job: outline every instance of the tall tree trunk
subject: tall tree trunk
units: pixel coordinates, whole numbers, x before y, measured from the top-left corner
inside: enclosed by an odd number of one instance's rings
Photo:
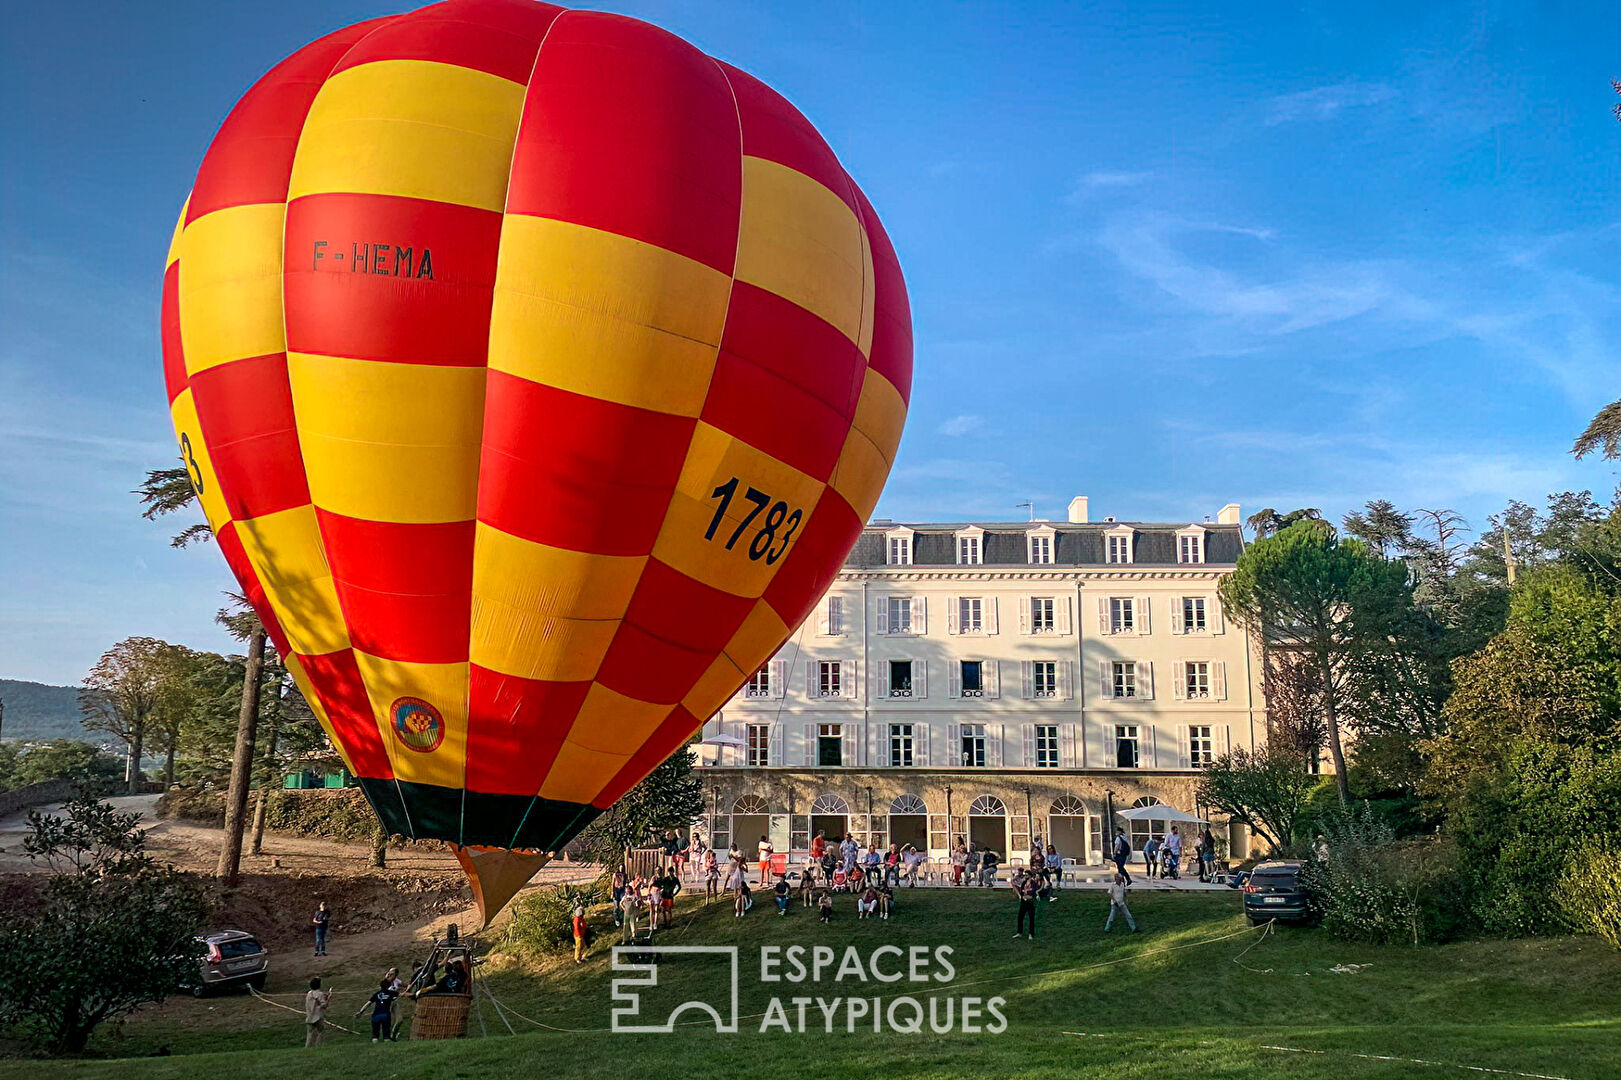
[[[177,738],[171,734],[168,740],[164,777],[164,787],[166,791],[174,784],[174,778],[177,748]]]
[[[266,637],[262,628],[250,636],[232,770],[226,805],[225,834],[215,876],[228,887],[234,886],[239,878],[248,791],[253,764],[261,678],[263,667]]]
[[[1325,721],[1339,800],[1342,807],[1349,805],[1350,797],[1345,759],[1343,750],[1332,669],[1329,659],[1325,656],[1320,659],[1323,685]]]
[[[249,849],[251,854],[260,855],[262,851],[268,795],[275,778],[275,758],[279,733],[280,697],[279,691],[275,706],[272,710],[264,758],[264,766],[256,796]]]
[[[134,726],[128,761],[126,779],[126,794],[134,795],[139,793],[140,773],[140,764],[143,752],[144,734],[144,721]]]
[[[370,864],[374,867],[382,868],[387,866],[387,846],[389,835],[385,828],[380,823],[375,827],[372,838],[373,842]]]

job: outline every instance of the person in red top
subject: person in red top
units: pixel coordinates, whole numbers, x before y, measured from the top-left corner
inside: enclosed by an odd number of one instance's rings
[[[824,831],[818,831],[811,844],[811,857],[819,864],[826,854],[827,846]]]
[[[582,963],[585,957],[588,928],[583,907],[576,907],[573,912],[572,923],[572,931],[574,942],[574,956],[577,964]]]

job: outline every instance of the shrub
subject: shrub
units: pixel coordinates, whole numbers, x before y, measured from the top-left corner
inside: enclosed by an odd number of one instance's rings
[[[572,945],[572,915],[576,907],[590,907],[608,900],[606,880],[600,878],[590,883],[544,887],[513,904],[510,918],[501,932],[497,944],[501,951],[523,959],[534,959]]]
[[[1358,803],[1340,816],[1322,822],[1327,849],[1312,852],[1306,863],[1306,877],[1326,930],[1347,940],[1373,944],[1407,943],[1416,945],[1448,938],[1455,930],[1464,896],[1455,871],[1456,858],[1450,845],[1437,838],[1397,842],[1394,827],[1374,809]]]
[[[1566,919],[1576,928],[1595,934],[1621,949],[1621,844],[1604,842],[1580,850],[1567,862],[1566,871],[1560,883],[1559,899]]]

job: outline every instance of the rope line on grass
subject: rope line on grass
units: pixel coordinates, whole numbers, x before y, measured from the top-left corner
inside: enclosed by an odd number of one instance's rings
[[[1036,978],[1094,970],[1155,956],[1226,941],[1252,932],[1255,927],[1245,927],[1233,932],[1197,941],[1168,946],[1084,965],[977,980],[963,983],[955,982],[932,988],[912,991],[903,996],[920,997],[994,983]],[[499,1006],[511,1015],[542,1029],[558,1033],[583,1034],[610,1032],[612,1027],[578,1029],[557,1027],[537,1021],[517,1011],[507,1004],[498,1002]],[[677,1022],[674,1027],[713,1025],[712,1019]],[[738,1017],[738,1022],[762,1019],[771,1014],[764,1012]],[[1261,937],[1250,948],[1264,939],[1271,926],[1270,920]]]
[[[1573,1078],[1558,1075],[1532,1073],[1482,1066],[1387,1055],[1369,1054],[1346,1051],[1313,1049],[1260,1044],[1261,1049],[1282,1052],[1321,1055],[1338,1055],[1367,1060],[1372,1060],[1455,1069],[1538,1080],[1573,1080]]]
[[[263,994],[249,984],[248,988],[251,994],[257,999],[271,1006],[291,1012],[301,1016],[305,1015],[303,1010],[290,1007],[269,999],[268,995]],[[326,1025],[352,1035],[360,1036],[359,1032],[353,1031],[329,1020],[323,1020]]]

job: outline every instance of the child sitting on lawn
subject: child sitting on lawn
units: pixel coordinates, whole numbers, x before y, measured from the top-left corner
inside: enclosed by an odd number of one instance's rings
[[[820,922],[825,923],[831,922],[833,915],[833,904],[831,894],[823,891],[819,898],[817,904]]]
[[[858,900],[858,919],[864,919],[876,912],[879,901],[879,895],[877,889],[869,884]]]

